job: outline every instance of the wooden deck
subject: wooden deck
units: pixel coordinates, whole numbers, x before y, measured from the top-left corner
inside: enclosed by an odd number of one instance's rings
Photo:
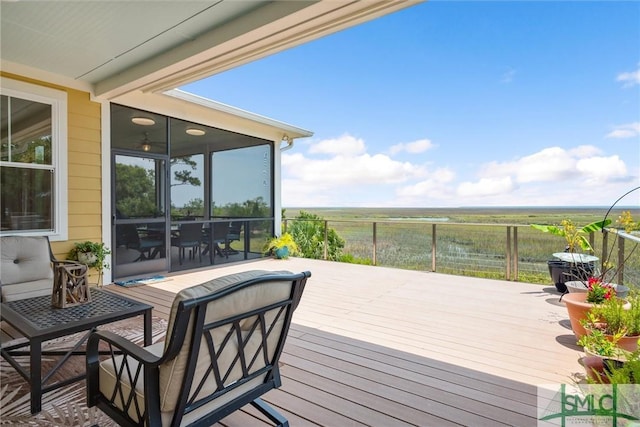
[[[265,260],[170,276],[165,281],[133,288],[111,285],[106,288],[153,304],[155,315],[167,318],[174,292],[219,276],[249,269],[312,271],[292,326],[282,359],[283,387],[266,394],[265,399],[287,416],[292,426],[450,426],[536,426],[537,385],[571,383],[583,373],[577,361],[581,354],[569,327],[565,309],[554,289],[536,285],[303,259]],[[263,426],[255,411],[248,409],[228,416],[221,424],[227,426]]]

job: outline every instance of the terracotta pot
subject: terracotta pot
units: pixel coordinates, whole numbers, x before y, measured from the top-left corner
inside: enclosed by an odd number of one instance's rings
[[[582,319],[586,319],[586,314],[590,311],[594,304],[586,302],[587,293],[568,293],[563,296],[562,301],[564,302],[567,309],[572,328],[577,340],[587,333],[585,329],[580,322]]]
[[[587,378],[594,381],[598,383],[605,384],[609,383],[609,381],[605,371],[603,358],[598,356],[586,356],[579,359],[579,363],[584,367]]]
[[[596,382],[602,384],[610,384],[609,376],[612,368],[619,368],[624,362],[619,360],[600,357],[601,356],[588,355],[579,359],[579,363],[584,367],[587,377]]]
[[[640,338],[640,336],[624,336],[617,342],[617,346],[621,348],[630,352],[635,352],[638,348],[638,341]],[[612,339],[614,337],[611,337],[611,341]],[[609,338],[609,336],[606,337]]]

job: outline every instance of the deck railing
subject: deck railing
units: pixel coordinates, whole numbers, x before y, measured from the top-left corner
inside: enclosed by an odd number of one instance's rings
[[[342,252],[349,255],[348,261],[407,269],[545,284],[551,283],[547,262],[554,253],[564,251],[564,242],[562,238],[544,233],[522,224],[490,224],[434,222],[403,220],[399,221],[335,220],[321,220],[324,232],[324,259],[327,259],[328,230],[333,229],[346,241]],[[589,239],[600,262],[613,266],[617,282],[640,286],[640,239],[638,235],[626,233],[613,229],[608,229],[601,232],[591,233]],[[284,219],[285,230],[298,219]],[[305,219],[300,221],[314,221]]]

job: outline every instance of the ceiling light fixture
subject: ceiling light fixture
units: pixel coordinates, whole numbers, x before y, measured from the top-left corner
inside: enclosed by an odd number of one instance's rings
[[[151,144],[149,140],[148,139],[148,134],[149,133],[145,132],[145,136],[141,145],[143,151],[148,152],[151,150]]]
[[[195,136],[200,136],[205,135],[206,132],[204,130],[195,128],[187,128],[185,132],[190,135]]]
[[[152,118],[144,117],[134,117],[130,120],[135,124],[143,126],[151,126],[155,124],[155,122]]]

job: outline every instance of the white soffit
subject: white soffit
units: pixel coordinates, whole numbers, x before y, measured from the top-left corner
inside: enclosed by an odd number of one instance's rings
[[[163,92],[322,36],[395,11],[420,2],[409,0],[370,0],[364,1],[342,0],[300,0],[266,1],[252,0],[96,1],[3,1],[0,5],[0,56],[4,71],[9,71],[7,64],[43,71],[89,85],[97,96],[107,100],[134,90]]]

